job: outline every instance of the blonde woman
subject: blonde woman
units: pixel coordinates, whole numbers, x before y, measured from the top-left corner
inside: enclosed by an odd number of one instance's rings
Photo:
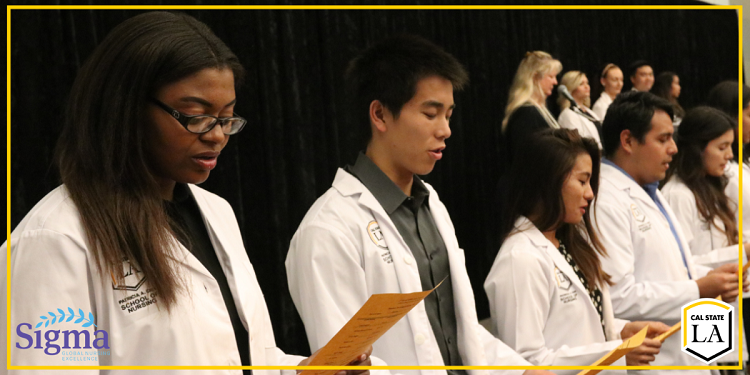
[[[559,95],[558,101],[561,111],[558,122],[562,128],[573,129],[577,129],[582,137],[593,138],[601,151],[602,146],[599,134],[601,123],[597,115],[592,112],[589,108],[590,104],[590,89],[589,82],[585,74],[579,71],[569,71],[562,76],[561,84],[567,88],[575,101],[574,105],[562,94]]]
[[[516,145],[522,144],[524,138],[542,129],[551,128],[559,128],[558,124],[546,107],[546,99],[552,94],[554,87],[558,83],[556,76],[562,71],[562,64],[548,53],[541,51],[528,52],[519,65],[511,87],[502,125],[502,130],[504,142],[506,169],[509,169],[513,158],[514,149]]]
[[[595,103],[593,107],[593,111],[602,122],[606,115],[607,110],[609,106],[615,98],[622,90],[624,82],[623,72],[618,66],[612,63],[608,63],[604,68],[601,75],[600,82],[603,88],[601,95]]]
[[[496,219],[501,220],[499,213],[503,212],[508,200],[507,191],[508,184],[507,173],[511,168],[515,152],[526,142],[529,136],[541,130],[560,127],[554,118],[546,107],[546,99],[552,94],[554,87],[558,83],[556,77],[562,70],[562,64],[548,53],[541,51],[528,52],[520,63],[511,86],[502,126],[501,148],[503,153],[500,165],[501,176],[498,182],[494,205],[497,212]],[[499,249],[501,238],[496,237],[497,244]],[[497,225],[501,224],[498,220]]]

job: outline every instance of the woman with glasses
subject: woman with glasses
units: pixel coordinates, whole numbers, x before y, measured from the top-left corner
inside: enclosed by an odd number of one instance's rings
[[[590,365],[648,324],[650,338],[669,329],[660,322],[629,322],[614,318],[608,290],[610,276],[601,269],[599,257],[607,255],[593,229],[589,214],[598,188],[600,164],[599,148],[594,140],[581,137],[576,130],[558,129],[541,132],[518,153],[527,163],[517,164],[511,169],[509,192],[515,199],[508,205],[500,232],[504,240],[484,285],[489,300],[494,334],[535,366],[585,366]],[[615,364],[643,366],[654,360],[661,346],[657,339],[647,338],[642,345],[629,353],[624,361]],[[559,374],[575,374],[579,370],[555,371]]]
[[[229,138],[242,130],[247,121],[235,113],[235,86],[241,82],[244,71],[235,54],[202,23],[184,14],[153,12],[132,17],[115,28],[96,49],[79,72],[72,88],[56,155],[63,184],[43,198],[13,231],[11,243],[2,245],[3,254],[10,250],[12,298],[10,308],[15,344],[8,343],[13,365],[268,366],[297,365],[302,358],[283,354],[276,346],[268,311],[242,241],[240,230],[231,207],[225,200],[196,186],[208,178]],[[91,348],[89,339],[100,353],[88,354],[83,362],[73,354],[50,349],[50,335],[62,332],[79,331],[74,344],[59,340],[57,349]],[[368,353],[362,353],[354,363],[369,365]],[[47,349],[41,349],[45,336]]]

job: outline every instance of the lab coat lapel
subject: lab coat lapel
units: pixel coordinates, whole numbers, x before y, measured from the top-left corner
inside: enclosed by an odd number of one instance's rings
[[[620,190],[628,190],[630,197],[637,202],[640,210],[648,210],[648,215],[658,215],[658,220],[651,220],[652,224],[658,226],[658,230],[661,236],[668,236],[673,238],[672,232],[667,219],[650,196],[634,181],[628,176],[610,165],[602,164],[602,175],[607,174],[607,178]],[[674,213],[669,206],[661,192],[657,190],[656,194],[665,209],[670,220],[673,224],[682,248],[682,251],[687,253],[680,255],[685,257],[688,269],[693,278],[697,277],[695,268],[692,262],[689,246]]]
[[[516,228],[522,229],[521,233],[528,237],[535,247],[542,249],[553,261],[557,269],[561,271],[570,281],[576,287],[581,299],[582,298],[588,299],[588,292],[573,269],[559,250],[544,236],[545,235],[525,217],[521,217],[516,222]],[[590,307],[594,308],[593,303],[589,303]]]
[[[588,291],[580,280],[578,276],[562,254],[526,217],[520,217],[516,223],[516,228],[523,230],[522,233],[527,236],[536,247],[543,248],[546,253],[553,261],[556,267],[567,277],[577,290],[579,297],[587,301],[587,308],[591,310],[593,316],[598,316],[596,309],[589,296]],[[602,303],[606,340],[613,340],[617,338],[616,328],[614,322],[614,317],[610,298],[607,285],[599,288],[602,294]]]
[[[260,306],[252,301],[263,301],[263,296],[259,288],[253,288],[254,283],[248,278],[256,278],[255,273],[244,250],[244,244],[231,238],[240,238],[239,229],[234,223],[233,218],[226,218],[218,211],[219,207],[213,207],[204,195],[205,193],[194,186],[190,185],[191,189],[202,214],[210,239],[226,277],[240,318],[248,332],[251,360],[255,364],[265,363],[266,348],[262,345],[262,340],[253,340],[253,337],[260,337],[261,332],[254,332],[265,325],[261,320],[264,316],[256,311]],[[232,251],[228,249],[243,249],[243,251]],[[230,234],[231,229],[239,233]]]
[[[662,203],[666,212],[674,226],[682,249],[685,253],[684,255],[687,267],[694,280],[698,278],[697,271],[693,263],[689,245],[683,232],[678,219],[673,211],[666,201],[665,197],[662,195],[661,191],[657,191],[657,195]],[[668,223],[664,223],[667,225],[667,229],[670,230],[669,234],[672,235],[671,231],[668,227]]]
[[[602,302],[605,331],[606,340],[609,341],[618,339],[620,335],[618,328],[620,327],[616,327],[615,322],[614,314],[608,285],[604,285],[600,290],[602,294]]]
[[[478,321],[473,292],[465,264],[465,254],[459,247],[454,227],[447,211],[435,191],[430,184],[424,183],[430,192],[429,201],[430,210],[439,232],[446,246],[448,254],[456,318],[458,347],[464,364],[471,365],[488,365],[482,342],[476,331]],[[471,374],[484,374],[485,372],[471,370]]]
[[[333,186],[344,196],[359,195],[358,203],[365,208],[369,209],[380,228],[387,246],[394,260],[393,264],[398,278],[398,283],[401,293],[422,292],[421,282],[417,265],[413,255],[392,221],[381,205],[368,189],[355,177],[343,169],[339,169],[334,180]]]

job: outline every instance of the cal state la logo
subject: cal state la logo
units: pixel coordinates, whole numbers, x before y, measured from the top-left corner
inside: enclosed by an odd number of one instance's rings
[[[638,222],[644,222],[646,218],[644,214],[637,205],[633,204],[631,204],[630,209],[633,216]]]
[[[698,299],[682,307],[682,351],[702,361],[707,364],[733,351],[736,339],[734,321],[735,317],[733,307],[725,302],[714,299]]]
[[[570,279],[560,270],[556,267],[555,268],[555,276],[557,284],[559,289],[569,290],[572,284]]]
[[[137,291],[145,282],[145,278],[144,274],[131,263],[128,259],[123,259],[123,280],[120,284],[117,279],[114,275],[111,275],[113,288],[115,290]]]
[[[388,248],[385,241],[384,237],[377,221],[373,221],[369,222],[367,226],[367,232],[369,236],[373,243],[379,247],[386,249]]]

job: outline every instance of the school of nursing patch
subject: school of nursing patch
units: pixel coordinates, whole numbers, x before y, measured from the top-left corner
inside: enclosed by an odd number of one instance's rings
[[[373,243],[380,248],[385,249],[381,254],[381,256],[384,262],[390,264],[393,262],[391,254],[386,244],[384,237],[377,221],[373,221],[369,222],[366,229],[369,236]]]
[[[637,205],[631,203],[630,207],[631,213],[636,221],[641,224],[638,224],[638,229],[642,232],[649,230],[652,226],[650,221],[646,221],[646,216]]]
[[[639,209],[637,205],[631,203],[630,208],[631,212],[636,221],[640,222],[644,222],[646,218],[644,213]]]
[[[137,311],[158,302],[156,298],[157,294],[153,288],[140,288],[145,284],[146,279],[142,272],[133,265],[126,258],[123,262],[123,279],[122,283],[118,283],[117,278],[111,274],[113,290],[118,291],[124,291],[123,296],[118,296],[118,303],[123,311],[129,314]]]
[[[682,307],[682,351],[707,364],[733,351],[736,339],[734,336],[734,310],[732,306],[722,301],[707,298],[693,301]]]
[[[145,277],[141,271],[131,264],[129,260],[125,259],[123,262],[123,282],[118,284],[117,279],[112,275],[113,290],[121,290],[136,291],[142,286],[145,281]]]
[[[566,303],[574,301],[577,299],[577,293],[575,289],[571,290],[572,283],[569,277],[562,272],[559,268],[555,267],[555,278],[557,285],[560,290],[560,298],[561,302]]]

